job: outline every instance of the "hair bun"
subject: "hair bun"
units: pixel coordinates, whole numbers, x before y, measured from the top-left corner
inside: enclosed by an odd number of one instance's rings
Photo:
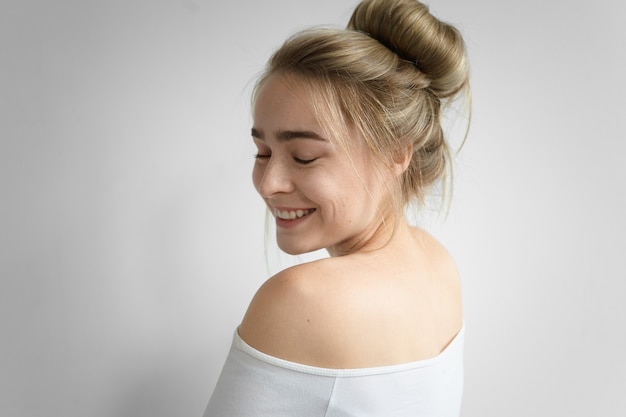
[[[463,39],[458,30],[431,15],[427,6],[415,0],[364,0],[355,9],[348,25],[348,29],[364,32],[393,51],[403,59],[409,61],[430,80],[429,89],[439,97],[444,98],[456,95],[468,82],[468,67]]]

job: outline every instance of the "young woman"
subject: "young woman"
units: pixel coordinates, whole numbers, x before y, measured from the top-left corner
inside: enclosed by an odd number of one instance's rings
[[[414,0],[365,0],[357,6],[346,30],[312,29],[293,36],[272,57],[254,92],[252,139],[258,150],[253,172],[253,183],[275,219],[278,246],[291,255],[325,248],[331,257],[291,267],[270,278],[258,291],[234,337],[233,345],[204,417],[260,416],[457,416],[460,409],[463,374],[463,323],[459,279],[453,261],[443,247],[425,231],[409,225],[404,216],[405,205],[415,200],[421,202],[431,186],[446,180],[451,156],[440,125],[442,105],[470,88],[463,40],[457,30],[433,17],[426,6]]]

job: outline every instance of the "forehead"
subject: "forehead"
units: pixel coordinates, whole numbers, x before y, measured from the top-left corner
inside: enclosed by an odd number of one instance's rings
[[[283,74],[273,74],[263,81],[256,93],[253,108],[253,115],[255,128],[263,130],[270,129],[320,128],[322,127],[316,111],[316,107],[310,89],[301,78]]]
[[[275,73],[264,79],[257,89],[253,106],[253,130],[268,136],[278,136],[279,132],[286,131],[301,131],[312,132],[334,144],[347,153],[352,153],[357,149],[367,147],[362,135],[353,123],[348,122],[341,111],[336,99],[333,87],[290,73]]]

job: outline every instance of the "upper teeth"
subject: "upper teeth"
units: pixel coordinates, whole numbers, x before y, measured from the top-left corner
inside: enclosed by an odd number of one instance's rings
[[[302,217],[307,214],[311,213],[314,209],[309,209],[303,210],[299,209],[294,211],[293,209],[292,211],[284,210],[286,211],[276,210],[276,214],[280,219],[291,220]]]

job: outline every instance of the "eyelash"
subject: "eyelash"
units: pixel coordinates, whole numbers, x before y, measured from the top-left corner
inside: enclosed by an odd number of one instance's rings
[[[309,159],[311,160],[306,160],[295,157],[293,157],[293,160],[297,163],[301,165],[306,165],[310,164],[316,160],[317,160],[317,158]],[[271,155],[267,154],[260,154],[256,153],[258,154],[254,154],[254,158],[257,159],[267,159],[271,157]]]
[[[293,157],[294,161],[299,164],[302,165],[306,165],[310,164],[316,160],[318,158],[309,159],[311,160],[306,160],[295,157]]]

